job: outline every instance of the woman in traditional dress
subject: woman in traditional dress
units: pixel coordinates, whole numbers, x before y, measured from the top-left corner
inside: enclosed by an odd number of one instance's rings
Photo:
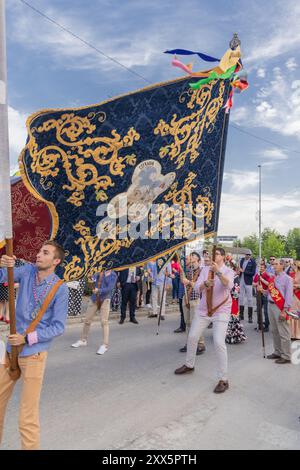
[[[240,287],[239,282],[239,278],[238,267],[231,261],[230,263],[232,268],[235,272],[234,284],[233,288],[231,292],[232,300],[231,317],[229,322],[225,341],[229,344],[237,344],[242,342],[246,340],[246,336],[239,318],[239,306],[238,302]]]
[[[78,281],[72,281],[68,283],[67,284],[69,289],[68,308],[68,316],[76,316],[81,314],[82,302],[84,291],[85,283],[85,279],[82,279]]]
[[[9,323],[8,302],[8,284],[6,283],[0,283],[0,321],[4,322]]]

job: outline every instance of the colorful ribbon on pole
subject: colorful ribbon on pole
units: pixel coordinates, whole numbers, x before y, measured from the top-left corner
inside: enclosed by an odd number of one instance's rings
[[[195,83],[189,83],[192,90],[199,90],[202,86],[207,84],[214,80],[222,80],[231,79],[231,89],[224,107],[226,114],[233,107],[233,97],[234,93],[240,93],[248,88],[247,73],[242,70],[242,64],[240,58],[232,65],[225,70],[226,64],[232,64],[233,60],[232,56],[233,52],[229,49],[220,61],[215,58],[199,52],[181,49],[172,49],[164,52],[171,54],[176,54],[172,61],[172,65],[179,68],[192,77],[203,77]],[[177,59],[176,55],[198,55],[202,59],[209,62],[218,61],[220,62],[219,66],[215,69],[211,70],[196,72],[192,72],[192,64],[185,64]]]

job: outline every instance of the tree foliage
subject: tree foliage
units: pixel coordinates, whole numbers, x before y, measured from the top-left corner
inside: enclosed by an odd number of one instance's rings
[[[300,228],[294,228],[290,230],[286,236],[271,228],[265,228],[262,233],[262,257],[269,259],[270,256],[281,257],[288,257],[300,260]],[[237,240],[234,246],[240,246],[251,249],[254,257],[257,257],[259,253],[259,240],[257,234],[253,234],[243,238],[242,240]]]

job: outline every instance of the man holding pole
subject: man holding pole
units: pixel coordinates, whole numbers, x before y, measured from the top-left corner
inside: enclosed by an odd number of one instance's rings
[[[194,367],[197,348],[199,338],[203,335],[206,328],[213,322],[213,333],[214,345],[217,353],[218,369],[218,383],[214,390],[215,393],[223,393],[229,388],[227,373],[227,350],[225,341],[228,323],[230,318],[232,300],[230,293],[234,283],[234,274],[233,270],[227,267],[224,262],[225,258],[225,252],[223,248],[217,248],[215,252],[215,261],[212,262],[210,267],[204,266],[195,285],[192,281],[185,281],[187,286],[188,282],[195,291],[199,290],[202,294],[199,304],[199,308],[193,319],[188,339],[187,348],[186,363],[181,367],[175,370],[176,376],[194,371]],[[209,299],[209,292],[213,285],[213,293],[211,305]],[[214,273],[214,280],[211,279],[211,273]]]
[[[200,293],[195,291],[191,286],[191,282],[185,282],[185,280],[191,281],[195,283],[199,277],[202,269],[200,266],[201,262],[201,256],[196,252],[192,252],[190,255],[190,264],[186,271],[186,276],[182,269],[181,277],[182,283],[186,283],[186,292],[183,301],[183,307],[184,317],[186,325],[187,339],[189,334],[193,318],[199,307]],[[200,355],[204,353],[205,349],[205,340],[202,335],[199,339],[196,355]],[[187,342],[184,347],[180,348],[179,352],[187,352]]]
[[[58,277],[55,273],[55,268],[64,260],[64,249],[54,241],[46,241],[37,255],[36,265],[28,264],[14,269],[14,280],[20,284],[16,308],[16,334],[10,334],[8,338],[6,364],[0,364],[0,443],[2,438],[3,426],[6,408],[13,391],[17,379],[11,375],[10,365],[12,360],[12,348],[18,348],[19,355],[18,364],[21,374],[22,384],[19,421],[19,428],[21,436],[22,450],[35,450],[40,449],[39,402],[48,350],[54,337],[61,335],[64,331],[68,307],[68,288]],[[7,278],[6,268],[14,268],[15,258],[4,255],[1,259],[0,266],[0,282],[6,282]]]
[[[163,267],[164,268],[159,271],[158,272],[157,261],[147,263],[147,267],[150,273],[152,280],[152,307],[153,309],[152,314],[149,315],[150,318],[158,316],[158,306],[160,303],[161,309],[161,314],[160,319],[165,321],[165,311],[166,301],[167,289],[171,284],[171,264],[169,263]]]

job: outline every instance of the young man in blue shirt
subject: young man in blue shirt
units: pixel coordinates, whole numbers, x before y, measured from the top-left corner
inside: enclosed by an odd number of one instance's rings
[[[12,346],[23,346],[18,360],[21,371],[22,388],[20,405],[19,426],[23,450],[36,450],[40,448],[39,403],[48,350],[54,337],[61,335],[64,331],[68,307],[68,289],[65,284],[61,284],[33,333],[25,334],[26,330],[37,315],[46,297],[53,287],[59,280],[55,272],[56,267],[64,260],[64,249],[54,241],[46,241],[37,255],[36,264],[28,264],[14,269],[14,280],[19,283],[19,292],[16,307],[16,327],[17,333],[8,337],[7,353],[10,354]],[[3,426],[6,408],[16,382],[11,378],[5,365],[0,363],[0,443],[2,438]],[[7,282],[7,267],[15,267],[15,258],[3,255],[0,262],[0,282]]]
[[[85,316],[84,326],[81,337],[79,340],[72,344],[72,348],[77,348],[82,346],[86,346],[89,332],[92,321],[97,312],[100,311],[100,318],[103,331],[103,341],[96,354],[102,355],[108,350],[109,340],[109,322],[108,322],[110,310],[111,296],[117,280],[117,275],[114,271],[108,270],[107,271],[99,273],[92,277],[95,285]]]

